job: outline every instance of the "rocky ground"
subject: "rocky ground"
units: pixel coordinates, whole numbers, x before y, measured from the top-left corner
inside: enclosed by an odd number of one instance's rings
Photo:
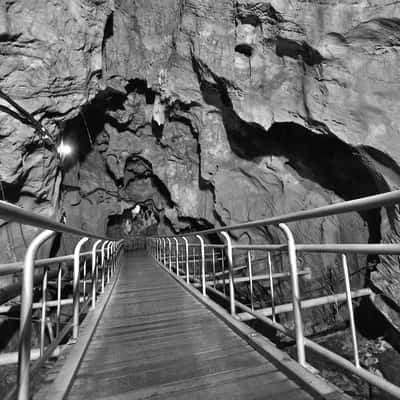
[[[357,335],[359,348],[360,364],[365,368],[379,376],[382,376],[391,382],[398,385],[400,383],[398,377],[398,370],[400,366],[400,354],[382,337],[375,339],[367,339],[361,335]],[[321,357],[309,351],[308,358],[311,365],[318,369],[321,375],[329,381],[333,383],[352,397],[357,400],[391,400],[392,397],[382,392],[378,389],[341,369],[327,362]],[[350,331],[347,329],[315,340],[320,344],[350,360],[353,360],[353,350]]]

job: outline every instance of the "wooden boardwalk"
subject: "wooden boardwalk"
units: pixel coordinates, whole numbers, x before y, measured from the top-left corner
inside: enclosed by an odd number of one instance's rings
[[[310,395],[301,390],[298,386],[251,347],[204,305],[196,299],[143,252],[137,252],[129,255],[110,298],[68,393],[67,400],[82,400],[187,399],[298,399],[311,399]]]

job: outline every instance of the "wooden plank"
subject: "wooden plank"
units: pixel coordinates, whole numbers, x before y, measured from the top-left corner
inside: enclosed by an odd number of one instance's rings
[[[66,398],[71,400],[132,399],[254,399],[294,399],[305,400],[311,398],[273,364],[258,353],[195,297],[186,291],[165,272],[158,267],[155,262],[142,252],[138,252],[129,258],[129,262],[121,271],[121,276],[106,307]]]
[[[114,276],[114,280],[107,288],[103,295],[99,298],[97,306],[94,310],[90,310],[88,315],[80,328],[80,341],[68,351],[68,355],[64,364],[61,368],[59,373],[50,386],[50,388],[44,386],[38,393],[33,396],[33,400],[63,400],[86,350],[92,337],[95,332],[96,327],[111,297],[112,292],[118,280],[120,269],[119,267]]]

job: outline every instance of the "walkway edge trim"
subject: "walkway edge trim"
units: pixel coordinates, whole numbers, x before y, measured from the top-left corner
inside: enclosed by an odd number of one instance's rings
[[[107,287],[99,300],[94,310],[90,310],[80,327],[80,334],[76,343],[70,345],[71,349],[67,350],[65,362],[63,364],[54,381],[50,385],[43,384],[41,389],[33,397],[34,400],[63,400],[72,386],[73,381],[90,343],[107,305],[110,299],[119,277],[121,269],[126,261],[126,255],[123,253],[123,260],[116,272],[112,284]]]
[[[159,265],[162,269],[219,318],[223,321],[236,333],[252,347],[283,372],[304,390],[316,398],[322,400],[351,400],[352,398],[346,394],[337,387],[327,381],[322,377],[313,373],[299,364],[286,353],[279,349],[268,339],[241,321],[234,318],[222,307],[213,301],[207,296],[203,296],[200,292],[185,282],[183,278],[177,276],[172,273],[152,256],[155,263]]]

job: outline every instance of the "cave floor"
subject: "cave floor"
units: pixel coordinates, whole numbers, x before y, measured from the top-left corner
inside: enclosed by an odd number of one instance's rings
[[[141,250],[129,254],[119,276],[112,294],[85,354],[66,398],[71,400],[86,399],[212,399],[312,399],[308,394],[250,346],[204,305],[196,299]],[[48,393],[51,399],[51,389]]]

